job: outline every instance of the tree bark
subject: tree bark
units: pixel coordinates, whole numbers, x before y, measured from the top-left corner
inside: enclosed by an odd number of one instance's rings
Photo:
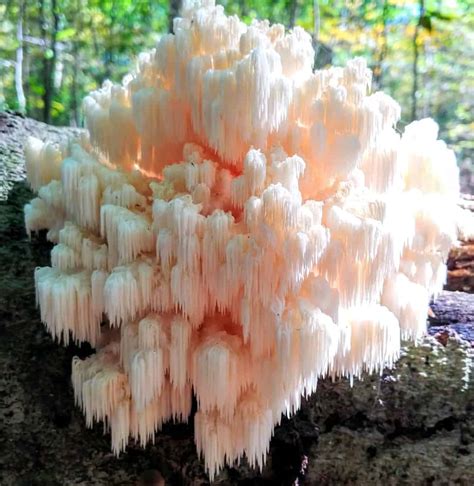
[[[115,32],[115,25],[116,21],[115,10],[115,0],[112,1],[112,6],[109,12],[110,23],[109,26],[109,33],[105,48],[105,78],[109,79],[112,75],[112,71],[111,67],[114,61],[115,39],[114,40]]]
[[[319,40],[320,26],[320,9],[318,0],[313,0],[313,19],[314,23],[313,36],[313,46],[315,53],[315,61],[318,55],[320,44]]]
[[[54,89],[53,78],[55,70],[57,57],[57,47],[56,42],[59,25],[59,17],[57,9],[57,0],[51,0],[51,8],[53,21],[50,36],[48,36],[48,31],[46,23],[45,0],[40,0],[40,13],[41,31],[45,50],[44,54],[43,73],[44,92],[43,95],[43,120],[47,123],[51,123],[51,110],[54,93]],[[50,55],[47,49],[50,49],[51,53]]]
[[[174,18],[178,16],[181,8],[182,4],[181,0],[170,0],[169,4],[168,21],[168,30],[170,33],[173,32],[173,22]]]
[[[31,66],[30,47],[26,41],[25,43],[25,36],[28,36],[29,32],[30,21],[29,16],[28,10],[26,7],[26,1],[25,3],[25,9],[23,21],[23,57],[22,70],[23,80],[29,80],[30,78]],[[23,89],[25,97],[26,112],[28,115],[31,109],[29,101],[30,97],[30,82],[26,83],[23,83]]]
[[[23,27],[25,8],[25,4],[23,0],[20,5],[17,26],[17,36],[18,46],[16,52],[15,77],[15,84],[17,96],[18,106],[18,110],[22,113],[26,113],[26,98],[24,93],[23,84]]]
[[[424,0],[419,0],[419,16],[417,24],[415,28],[413,39],[413,49],[414,55],[412,73],[413,77],[412,94],[412,102],[411,119],[414,120],[417,118],[417,104],[418,82],[418,78],[419,48],[418,43],[419,35],[422,19],[425,13],[425,5]]]
[[[295,25],[296,19],[297,14],[298,0],[290,0],[290,3],[288,7],[289,13],[289,20],[288,25],[291,30]]]
[[[320,28],[320,18],[321,20],[319,0],[313,0],[313,7],[314,29],[312,39],[312,43],[315,54],[315,58],[314,65],[316,69],[321,69],[328,65],[332,64],[333,52],[329,45],[325,44],[319,40]]]
[[[239,0],[238,5],[239,3],[239,16],[242,17],[246,17],[248,14],[248,8],[246,0]]]
[[[448,271],[447,283],[446,288],[453,291],[460,291],[474,293],[474,241],[460,241],[458,246],[451,249],[447,263]],[[474,196],[462,195],[459,204],[463,209],[470,210],[474,218]]]
[[[388,1],[389,0],[384,0],[382,12],[382,28],[381,43],[381,47],[379,51],[377,61],[374,70],[374,77],[373,77],[375,89],[380,90],[382,89],[383,69],[383,63],[386,57],[388,49],[387,30]]]
[[[74,41],[72,50],[73,60],[74,65],[72,69],[71,92],[71,125],[77,127],[78,127],[80,123],[80,119],[78,105],[78,86],[77,79],[80,72],[80,62],[78,48],[76,41],[75,43]]]
[[[81,71],[81,62],[79,41],[75,39],[72,42],[72,56],[73,60],[70,90],[70,122],[71,126],[78,127],[80,126],[80,118],[78,98],[78,81]],[[80,14],[81,6],[80,0],[76,0],[75,5],[74,3],[75,9],[73,14],[74,22],[74,27],[79,33],[83,28],[82,18]]]

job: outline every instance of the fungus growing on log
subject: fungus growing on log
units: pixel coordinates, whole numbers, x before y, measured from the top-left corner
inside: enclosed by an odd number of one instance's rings
[[[25,150],[28,181],[39,196],[24,208],[27,234],[45,228],[52,243],[51,266],[35,270],[36,295],[43,321],[52,335],[64,343],[89,341],[97,352],[84,360],[73,359],[72,376],[76,402],[84,411],[88,425],[102,420],[110,430],[113,452],[120,453],[131,438],[145,445],[166,420],[188,421],[194,392],[199,406],[194,418],[196,444],[212,480],[222,467],[246,456],[251,465],[262,468],[275,425],[299,409],[302,396],[314,393],[320,377],[355,377],[393,365],[400,353],[400,339],[419,340],[424,333],[429,299],[440,291],[445,280],[447,254],[467,216],[458,212],[458,170],[453,152],[437,139],[438,127],[431,119],[414,122],[401,135],[394,129],[400,115],[400,105],[383,93],[370,94],[371,74],[362,58],[351,61],[344,67],[313,71],[314,54],[309,33],[298,27],[286,33],[283,26],[255,20],[249,27],[210,0],[187,6],[174,22],[174,34],[163,35],[154,50],[139,56],[136,70],[118,86],[108,82],[84,99],[84,114],[89,134],[60,147],[32,139]]]

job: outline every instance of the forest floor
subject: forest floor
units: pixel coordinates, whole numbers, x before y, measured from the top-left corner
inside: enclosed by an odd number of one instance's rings
[[[363,485],[474,484],[474,380],[472,371],[473,349],[474,295],[445,292],[434,306],[433,332],[441,331],[436,338],[428,337],[417,347],[407,347],[395,368],[384,372],[381,376],[367,376],[350,386],[347,380],[322,380],[315,395],[303,403],[302,409],[291,420],[285,418],[272,439],[267,464],[262,473],[254,472],[244,464],[224,470],[213,484],[306,484],[313,485],[338,484]],[[22,147],[26,134],[62,137],[65,131],[10,115],[0,115],[0,178],[7,198],[0,205],[0,485],[136,485],[148,470],[159,470],[168,485],[192,485],[209,484],[194,445],[192,421],[183,425],[169,424],[155,437],[155,443],[143,449],[133,443],[117,458],[110,452],[110,436],[104,435],[101,423],[88,430],[81,412],[75,406],[70,380],[70,363],[74,355],[85,356],[92,351],[87,347],[62,347],[53,341],[40,322],[35,300],[33,273],[36,266],[48,265],[50,246],[41,235],[28,240],[23,227],[23,207],[33,195],[24,183]]]

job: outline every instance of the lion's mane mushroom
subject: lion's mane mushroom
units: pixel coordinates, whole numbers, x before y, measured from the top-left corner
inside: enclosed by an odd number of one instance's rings
[[[27,179],[39,196],[24,208],[27,233],[45,228],[54,244],[50,267],[35,270],[37,299],[42,320],[53,335],[67,344],[69,340],[90,342],[98,351],[85,360],[74,358],[72,376],[76,401],[85,413],[88,426],[101,419],[111,431],[112,448],[118,455],[131,437],[145,446],[166,420],[186,421],[190,414],[193,391],[196,397],[195,440],[212,480],[222,467],[246,455],[251,465],[262,468],[275,425],[300,408],[301,396],[313,393],[321,376],[359,377],[364,371],[379,372],[399,357],[401,337],[417,341],[424,333],[429,299],[440,291],[446,278],[446,257],[457,236],[458,171],[453,153],[437,137],[437,125],[431,120],[413,122],[401,137],[394,128],[400,115],[399,104],[381,92],[370,94],[371,73],[362,59],[355,59],[342,68],[312,71],[314,55],[310,35],[298,27],[287,33],[283,26],[256,20],[249,27],[209,0],[185,6],[181,17],[174,20],[174,34],[163,35],[154,50],[139,56],[136,70],[118,86],[108,82],[85,98],[84,109],[89,134],[60,148],[31,139],[26,150]]]

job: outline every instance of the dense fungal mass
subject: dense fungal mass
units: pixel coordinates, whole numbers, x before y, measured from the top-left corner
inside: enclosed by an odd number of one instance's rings
[[[59,341],[89,341],[98,351],[86,360],[74,359],[72,379],[77,403],[83,408],[88,425],[101,420],[111,429],[112,447],[117,454],[126,447],[130,437],[145,445],[166,420],[188,421],[193,392],[196,396],[195,439],[212,479],[223,466],[246,455],[251,465],[262,467],[272,433],[283,414],[290,415],[299,408],[301,396],[314,393],[319,378],[327,375],[353,377],[391,365],[399,356],[401,338],[417,341],[424,333],[429,299],[442,289],[446,273],[445,258],[458,236],[458,191],[458,172],[454,155],[437,136],[437,125],[431,120],[414,121],[400,137],[394,127],[401,113],[397,103],[382,93],[370,94],[371,74],[361,58],[348,63],[346,67],[312,71],[314,55],[309,34],[298,27],[289,32],[266,21],[245,25],[236,17],[225,17],[222,8],[209,1],[187,8],[174,23],[174,34],[163,35],[154,51],[140,55],[136,70],[118,86],[108,82],[84,99],[85,118],[90,135],[60,148],[31,139],[26,151],[28,180],[39,196],[24,208],[27,232],[46,228],[52,242],[51,267],[36,269],[35,282],[42,321]]]

